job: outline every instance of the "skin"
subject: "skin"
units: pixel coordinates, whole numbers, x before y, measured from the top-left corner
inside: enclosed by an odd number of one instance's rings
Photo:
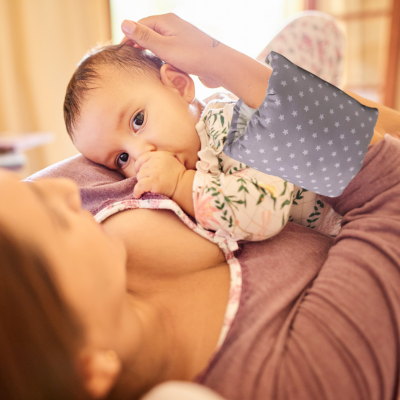
[[[10,234],[35,246],[50,263],[52,275],[64,299],[83,322],[85,333],[85,346],[75,358],[88,391],[96,398],[108,392],[121,373],[123,392],[142,394],[157,384],[172,379],[191,380],[207,365],[215,349],[222,326],[229,293],[229,268],[219,247],[194,233],[169,211],[131,210],[109,218],[102,228],[87,211],[82,210],[78,189],[72,181],[61,179],[46,179],[31,183],[21,183],[16,175],[0,169],[0,186],[2,194],[0,201],[0,223]],[[129,373],[124,376],[122,364],[130,366]],[[192,247],[193,251],[182,249],[181,243]],[[153,225],[162,227],[160,231],[152,230]],[[135,245],[126,245],[135,236]],[[133,224],[134,229],[130,231],[127,224]],[[126,222],[121,224],[121,214]]]
[[[165,63],[161,68],[159,77],[135,76],[129,75],[111,67],[100,69],[98,88],[92,90],[83,104],[79,120],[74,135],[74,145],[88,159],[120,172],[128,178],[136,175],[138,182],[134,189],[134,196],[139,197],[145,192],[162,193],[174,200],[188,213],[194,217],[192,194],[192,187],[200,145],[200,140],[195,127],[199,120],[204,105],[195,98],[194,82],[188,75]]]

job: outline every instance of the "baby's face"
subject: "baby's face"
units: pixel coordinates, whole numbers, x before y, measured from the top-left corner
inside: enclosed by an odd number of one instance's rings
[[[130,77],[123,73],[110,69],[103,73],[96,89],[89,91],[81,109],[81,113],[74,135],[74,142],[76,147],[84,156],[93,161],[120,172],[127,177],[136,176],[134,164],[138,157],[145,152],[152,151],[167,151],[176,156],[186,169],[195,169],[198,158],[197,153],[200,149],[200,140],[195,128],[200,116],[197,108],[188,101],[173,84],[164,84],[159,78],[143,77]]]

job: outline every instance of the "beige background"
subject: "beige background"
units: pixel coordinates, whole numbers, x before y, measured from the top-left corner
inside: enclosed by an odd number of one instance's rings
[[[0,135],[15,135],[31,131],[53,132],[56,138],[53,143],[28,152],[28,165],[21,173],[26,176],[53,163],[77,154],[66,132],[63,117],[63,104],[66,87],[79,61],[90,47],[101,41],[111,40],[111,35],[108,0],[0,0]]]

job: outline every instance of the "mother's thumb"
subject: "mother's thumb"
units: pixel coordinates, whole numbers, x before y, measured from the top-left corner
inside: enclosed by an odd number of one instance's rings
[[[156,32],[153,31],[149,28],[143,25],[134,22],[129,20],[124,20],[122,23],[121,28],[124,33],[126,37],[132,40],[140,46],[144,48],[151,50],[154,44]]]

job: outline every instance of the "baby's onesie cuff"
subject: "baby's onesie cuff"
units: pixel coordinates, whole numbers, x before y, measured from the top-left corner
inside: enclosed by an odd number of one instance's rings
[[[240,99],[234,107],[232,122],[223,151],[226,155],[255,169],[284,179],[303,188],[325,196],[334,197],[339,196],[360,170],[374,132],[374,128],[378,117],[378,109],[365,106],[333,85],[297,66],[281,55],[272,51],[266,60],[274,71],[269,80],[266,96],[260,108],[256,110],[250,108]]]

